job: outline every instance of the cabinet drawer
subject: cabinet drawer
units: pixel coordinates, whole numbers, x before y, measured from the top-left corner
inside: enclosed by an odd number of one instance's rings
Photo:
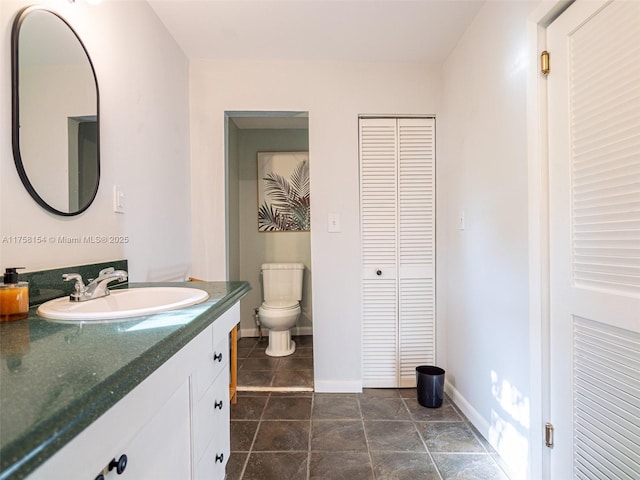
[[[213,329],[213,335],[216,342],[220,340],[224,337],[228,337],[229,333],[234,326],[240,322],[240,304],[238,302],[217,319],[215,321],[212,325]]]
[[[212,443],[219,444],[228,444],[230,414],[229,409],[229,394],[228,389],[229,375],[226,368],[216,379],[200,400],[195,404],[193,412],[193,432],[194,460],[199,461]]]
[[[214,370],[215,370],[214,379],[222,370],[228,370],[229,361],[230,357],[228,333],[220,339],[216,339],[216,343],[213,349],[213,355],[212,355]]]
[[[194,480],[223,480],[225,477],[226,465],[228,461],[230,453],[229,443],[227,442],[223,445],[225,446],[212,443],[207,449],[204,455],[196,464],[194,471]]]
[[[225,336],[217,342],[214,348],[209,347],[208,351],[201,352],[201,360],[198,367],[192,374],[194,400],[198,401],[205,393],[213,382],[221,372],[228,369],[229,359],[229,348],[228,337]],[[211,337],[210,342],[213,342],[213,337]]]

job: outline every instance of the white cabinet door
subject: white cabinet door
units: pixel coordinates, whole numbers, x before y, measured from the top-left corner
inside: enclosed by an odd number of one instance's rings
[[[364,387],[404,387],[415,386],[415,366],[434,363],[435,354],[435,227],[435,120],[431,118],[362,118],[360,124],[361,220],[362,254],[363,378]]]
[[[174,478],[187,479],[191,478],[190,390],[187,375],[167,373],[166,368],[161,368],[132,391],[29,476],[30,480],[45,480],[63,478],[94,479],[102,472],[107,479],[143,479]],[[119,476],[115,469],[107,470],[111,459],[119,460],[122,455],[127,455],[127,466]],[[169,364],[175,365],[174,360],[169,360]]]
[[[122,454],[126,454],[128,460],[127,465],[123,473],[119,476],[114,469],[104,479],[141,480],[178,479],[189,479],[191,474],[189,395],[189,385],[186,380],[150,422],[146,424],[130,443],[121,452],[113,452],[118,460]]]

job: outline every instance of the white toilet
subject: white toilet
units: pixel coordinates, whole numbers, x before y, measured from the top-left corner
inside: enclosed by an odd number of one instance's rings
[[[302,297],[302,291],[304,264],[300,263],[266,263],[261,266],[263,282],[263,302],[258,311],[259,318],[261,325],[269,329],[269,343],[265,352],[269,356],[278,357],[290,355],[295,351],[295,343],[291,338],[291,328],[296,324],[301,312],[299,302]]]

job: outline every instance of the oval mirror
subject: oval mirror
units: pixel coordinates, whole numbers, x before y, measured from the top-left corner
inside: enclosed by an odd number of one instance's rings
[[[91,59],[78,35],[64,19],[55,13],[37,6],[26,8],[19,12],[14,22],[12,32],[12,139],[14,159],[22,183],[36,202],[49,212],[66,216],[76,215],[87,209],[96,196],[100,176],[99,111],[98,85]]]

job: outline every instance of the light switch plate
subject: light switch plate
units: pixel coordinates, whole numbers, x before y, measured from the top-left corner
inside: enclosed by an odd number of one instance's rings
[[[125,195],[120,186],[114,185],[113,188],[113,206],[114,212],[119,213],[124,213],[125,209]]]

